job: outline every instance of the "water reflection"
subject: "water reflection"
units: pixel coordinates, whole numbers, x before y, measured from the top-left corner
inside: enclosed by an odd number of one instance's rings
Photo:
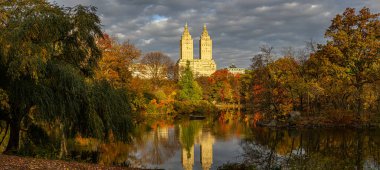
[[[275,168],[296,169],[380,169],[380,134],[378,130],[371,131],[334,129],[316,130],[278,130],[263,128],[254,128],[251,137],[242,141],[242,146],[245,151],[246,164],[252,164],[256,165],[258,169],[271,169]]]
[[[350,129],[300,130],[274,129],[249,127],[238,117],[233,114],[226,114],[217,120],[209,119],[201,121],[183,121],[174,123],[170,122],[154,121],[136,129],[140,131],[131,145],[118,142],[103,144],[85,141],[85,139],[81,139],[82,143],[92,143],[90,151],[97,150],[98,154],[94,157],[100,164],[129,165],[133,167],[189,170],[194,169],[216,169],[226,163],[242,163],[258,169],[380,169],[380,135],[379,130],[354,130]]]
[[[136,140],[134,144],[129,146],[131,147],[129,154],[130,156],[128,161],[134,166],[145,167],[145,165],[159,165],[165,163],[169,159],[174,156],[176,152],[180,147],[180,145],[176,133],[176,129],[172,126],[165,125],[152,130],[141,135],[140,139]]]
[[[192,121],[188,123],[190,125],[179,125],[180,132],[180,136],[182,148],[182,152],[181,156],[182,160],[182,165],[185,170],[192,170],[194,163],[194,144],[200,144],[200,162],[203,170],[209,170],[213,162],[213,145],[215,140],[210,131],[210,129],[202,129],[202,124],[198,121]]]
[[[206,120],[192,120],[183,121],[172,124],[167,124],[163,123],[144,134],[131,145],[130,157],[129,161],[132,166],[137,167],[153,168],[176,169],[183,169],[187,170],[196,169],[201,169],[206,170],[215,169],[227,161],[239,161],[239,156],[243,153],[240,144],[240,138],[242,137],[242,133],[249,132],[248,127],[235,118],[226,119],[215,121],[211,118]],[[218,153],[216,156],[214,146],[217,146],[216,152]],[[225,146],[229,147],[227,150]]]

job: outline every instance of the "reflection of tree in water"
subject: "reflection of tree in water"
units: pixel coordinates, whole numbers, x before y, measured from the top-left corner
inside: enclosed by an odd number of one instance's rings
[[[130,161],[132,165],[140,167],[145,167],[142,165],[152,164],[157,165],[162,164],[172,157],[180,147],[184,148],[188,151],[193,150],[191,149],[195,142],[195,138],[202,128],[202,121],[190,121],[188,122],[184,122],[179,125],[179,128],[169,127],[165,125],[154,130],[149,133],[140,132],[141,134],[138,138],[136,142],[132,146],[130,154]],[[190,152],[188,152],[188,157],[192,156]]]
[[[182,148],[181,158],[182,162],[183,169],[188,170],[189,170],[193,169],[194,161],[194,146],[196,138],[198,137],[202,129],[202,122],[200,121],[190,121],[186,122],[183,122],[183,123],[179,125],[180,133],[180,141]]]
[[[252,164],[257,165],[258,168],[263,169],[271,169],[280,166],[282,162],[283,164],[284,159],[285,158],[275,152],[275,149],[277,145],[279,140],[283,137],[281,133],[274,133],[268,132],[266,133],[255,133],[255,137],[254,135],[253,138],[246,138],[248,139],[242,141],[242,147],[245,153],[244,155],[246,164]],[[262,142],[263,144],[260,143]]]
[[[151,142],[145,146],[144,152],[142,154],[142,161],[146,163],[154,164],[158,165],[163,163],[170,158],[174,156],[175,152],[179,149],[179,145],[178,140],[175,134],[174,129],[166,127],[162,127],[157,129],[151,133]],[[170,131],[170,129],[172,130],[174,131]]]
[[[307,169],[380,169],[380,133],[373,131],[334,130],[314,130],[296,131],[274,130],[257,128],[253,130],[253,136],[247,139],[242,142],[242,146],[245,152],[245,164],[255,164],[259,169],[270,169],[278,167],[284,168]]]
[[[248,135],[251,133],[251,129],[246,124],[242,122],[242,118],[241,113],[240,113],[233,110],[228,111],[229,110],[220,112],[217,121],[211,122],[211,125],[209,126],[212,130],[213,131],[213,135],[219,139],[229,140],[228,139],[236,136],[240,137],[240,135]]]
[[[185,148],[188,152],[190,154],[190,150],[194,145],[197,134],[201,131],[202,127],[201,121],[188,121],[190,122],[186,122],[180,125],[180,142],[182,146],[182,148]],[[191,156],[189,155],[188,155],[189,158]]]

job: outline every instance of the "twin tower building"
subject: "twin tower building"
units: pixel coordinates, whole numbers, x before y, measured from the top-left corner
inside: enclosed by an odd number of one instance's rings
[[[180,42],[179,59],[177,63],[180,69],[180,71],[186,68],[187,63],[188,63],[190,64],[190,68],[195,76],[209,76],[215,72],[216,70],[216,65],[212,55],[212,40],[209,35],[205,24],[203,27],[203,31],[200,37],[199,44],[199,59],[195,59],[194,57],[193,44],[193,40],[189,32],[187,23],[186,22],[184,29]]]

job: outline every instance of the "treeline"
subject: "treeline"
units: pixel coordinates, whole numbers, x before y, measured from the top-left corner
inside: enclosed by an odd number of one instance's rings
[[[244,76],[239,74],[234,74],[230,72],[226,69],[218,70],[208,77],[199,77],[195,80],[199,83],[203,90],[203,99],[207,100],[216,104],[223,105],[234,104],[237,106],[241,104],[242,94],[241,96],[242,88],[242,81],[241,77]]]
[[[305,49],[297,50],[290,48],[283,49],[283,57],[277,58],[272,47],[268,46],[263,46],[260,53],[253,57],[250,72],[242,77],[242,97],[246,106],[261,114],[266,118],[275,119],[284,115],[288,115],[292,111],[299,111],[304,115],[316,115],[331,116],[338,119],[342,118],[347,115],[355,118],[364,118],[363,115],[372,115],[368,113],[380,113],[380,26],[379,13],[371,13],[368,8],[364,8],[357,12],[352,8],[348,8],[341,14],[337,15],[331,22],[331,24],[324,34],[327,40],[325,44],[316,44],[312,41],[308,42]]]

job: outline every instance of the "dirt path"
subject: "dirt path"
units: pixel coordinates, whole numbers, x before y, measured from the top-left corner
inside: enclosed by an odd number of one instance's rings
[[[119,170],[123,169],[132,170],[139,170],[137,169],[132,168],[114,167],[104,166],[95,164],[91,164],[74,162],[70,162],[59,160],[51,160],[23,157],[6,155],[0,154],[0,169],[2,170],[27,169],[42,169],[46,170],[47,169],[51,170],[62,169],[95,169],[106,169]]]

